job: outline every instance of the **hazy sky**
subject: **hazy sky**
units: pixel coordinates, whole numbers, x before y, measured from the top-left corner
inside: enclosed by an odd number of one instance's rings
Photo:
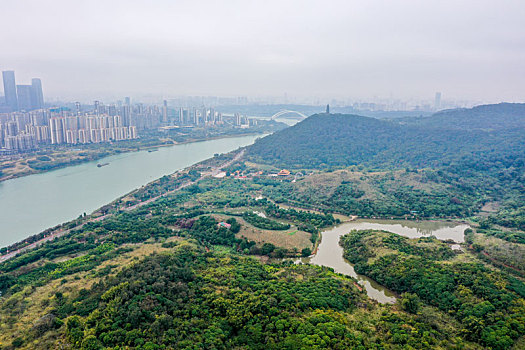
[[[77,100],[153,94],[159,96],[196,95],[243,96],[273,95],[366,98],[375,96],[401,98],[431,98],[437,90],[446,97],[500,101],[525,101],[525,0],[473,1],[421,1],[370,0],[352,1],[267,0],[255,1],[104,0],[31,0],[0,0],[0,70],[15,69],[18,83],[29,83],[32,76],[42,78],[46,96]]]

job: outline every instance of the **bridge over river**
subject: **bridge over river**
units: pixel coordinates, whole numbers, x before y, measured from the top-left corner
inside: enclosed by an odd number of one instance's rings
[[[274,120],[277,118],[282,117],[286,115],[294,115],[298,116],[302,119],[306,119],[307,117],[306,115],[298,111],[288,110],[282,110],[272,115],[270,119],[273,120]],[[296,119],[295,117],[294,119]]]

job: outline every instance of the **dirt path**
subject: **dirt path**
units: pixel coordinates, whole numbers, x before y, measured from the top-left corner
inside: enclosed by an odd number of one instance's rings
[[[492,262],[494,265],[498,266],[503,266],[507,268],[511,269],[521,274],[523,271],[513,266],[509,265],[508,265],[494,258],[489,254],[485,251],[483,249],[480,253]],[[472,252],[475,252],[472,245],[468,245],[468,249]]]
[[[496,265],[500,265],[513,270],[517,272],[522,273],[522,271],[515,267],[510,265],[508,265],[494,258],[485,251],[481,251],[481,253],[489,259],[492,263]]]

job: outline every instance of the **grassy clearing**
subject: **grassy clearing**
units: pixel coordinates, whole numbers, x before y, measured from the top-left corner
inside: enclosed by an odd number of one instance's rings
[[[311,248],[312,243],[310,241],[310,233],[298,230],[296,226],[292,224],[291,229],[279,231],[269,230],[265,230],[257,228],[250,224],[240,217],[234,216],[241,226],[241,231],[235,236],[240,237],[245,237],[249,240],[252,240],[259,244],[268,243],[281,247],[289,249],[297,248],[299,251],[304,248]],[[224,221],[233,216],[215,214],[213,216],[218,220]]]
[[[281,170],[273,166],[264,164],[249,162],[250,161],[245,161],[244,164],[249,168],[254,168],[267,171],[274,171]]]
[[[487,254],[491,261],[511,267],[519,271],[523,274],[525,274],[525,245],[522,244],[509,242],[493,236],[489,236],[479,233],[475,233],[473,243],[473,247],[479,247],[484,252],[481,254]]]

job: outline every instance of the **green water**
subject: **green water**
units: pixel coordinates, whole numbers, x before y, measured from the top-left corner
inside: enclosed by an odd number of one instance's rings
[[[142,151],[111,156],[88,163],[10,180],[0,183],[0,247],[6,246],[61,223],[74,219],[84,212],[89,213],[123,195],[164,175],[169,174],[211,157],[216,153],[225,153],[253,143],[258,136],[253,135],[191,143],[160,148],[154,152]],[[97,163],[110,163],[98,169]]]

